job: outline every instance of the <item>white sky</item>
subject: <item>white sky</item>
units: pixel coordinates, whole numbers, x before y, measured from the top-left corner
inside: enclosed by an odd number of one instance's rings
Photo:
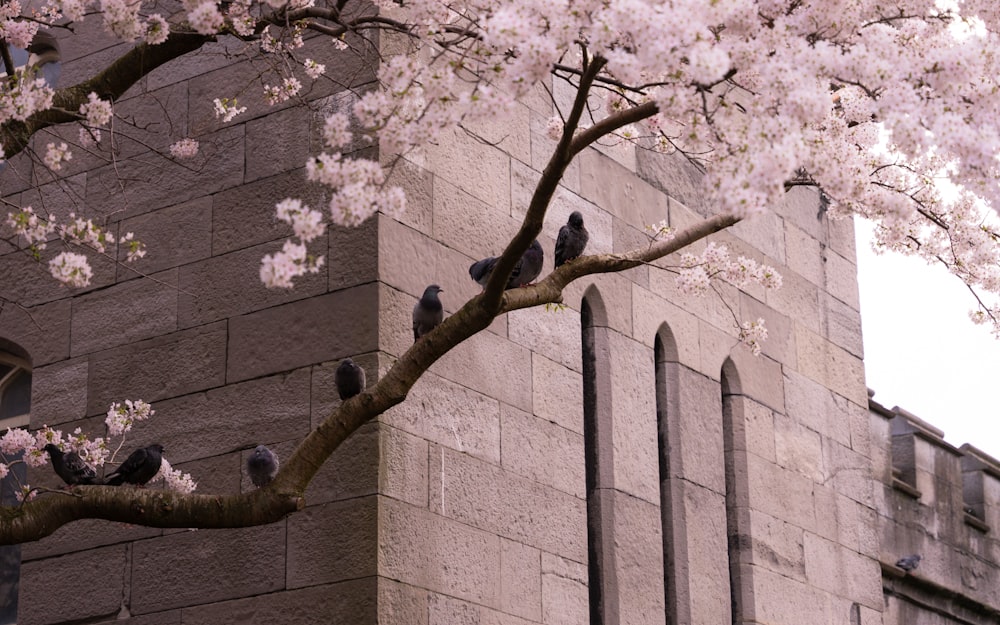
[[[921,259],[890,253],[875,255],[869,244],[871,225],[857,218],[856,231],[865,363],[868,387],[875,391],[874,400],[889,408],[898,405],[944,431],[946,440],[956,446],[969,443],[1000,459],[1000,420],[993,399],[1000,385],[1000,340],[993,338],[987,326],[976,326],[969,320],[968,312],[976,304],[962,283],[942,268],[928,265]]]

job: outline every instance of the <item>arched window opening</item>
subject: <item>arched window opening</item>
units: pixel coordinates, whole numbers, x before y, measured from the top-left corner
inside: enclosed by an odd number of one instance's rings
[[[741,516],[748,513],[741,501],[740,493],[746,489],[745,435],[743,424],[743,397],[741,393],[739,377],[733,362],[727,359],[723,366],[721,376],[726,493],[725,497],[731,604],[732,625],[742,624],[744,619],[743,592],[744,585],[742,564],[746,523]]]
[[[672,482],[670,474],[670,439],[671,419],[675,419],[669,400],[671,394],[676,394],[676,346],[668,328],[664,327],[656,336],[654,342],[654,364],[655,370],[657,435],[661,517],[665,611],[665,625],[674,625],[678,624],[678,600],[676,570],[676,550],[672,498]]]
[[[28,427],[30,419],[31,389],[31,368],[28,360],[6,351],[0,351],[0,435],[9,428]],[[17,619],[21,550],[19,545],[0,547],[0,625],[13,625]],[[26,470],[23,462],[10,466],[8,474],[0,482],[0,505],[7,506],[18,505],[17,494],[20,485],[26,482]],[[8,463],[17,460],[20,456],[12,458],[0,457],[0,462]]]
[[[607,329],[599,318],[601,310],[599,296],[595,293],[584,298],[581,308],[585,466],[587,506],[588,556],[588,581],[590,616],[590,625],[604,625],[614,621],[609,616],[612,609],[610,592],[613,582],[613,542],[607,524],[602,522],[606,513],[604,500],[609,483],[606,477],[611,466],[610,449],[610,381]]]

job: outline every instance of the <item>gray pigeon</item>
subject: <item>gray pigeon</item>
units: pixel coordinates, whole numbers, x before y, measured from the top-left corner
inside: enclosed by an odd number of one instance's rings
[[[264,445],[258,445],[247,459],[247,471],[253,484],[258,488],[262,488],[271,482],[277,474],[280,465],[278,457]]]
[[[896,566],[907,572],[907,573],[917,568],[922,557],[920,554],[914,554],[900,558],[896,563]]]
[[[544,260],[544,253],[540,244],[536,239],[517,262],[507,283],[505,289],[515,288],[529,284],[535,280],[541,272]],[[498,257],[488,257],[472,264],[469,269],[470,277],[484,288],[485,287],[498,260]]]
[[[157,444],[152,444],[144,448],[140,448],[134,451],[118,468],[105,478],[105,484],[116,486],[125,483],[143,486],[159,473],[162,460],[163,445]]]
[[[485,289],[486,285],[498,259],[495,257],[487,257],[472,264],[469,269],[470,277],[482,287]]]
[[[555,247],[555,267],[558,267],[570,260],[577,258],[583,253],[589,239],[589,234],[584,226],[582,213],[575,211],[569,216],[568,223],[560,228]]]
[[[366,377],[364,369],[355,363],[351,358],[347,358],[340,364],[335,373],[335,384],[341,400],[345,400],[359,394],[365,389],[366,383]]]
[[[102,483],[96,474],[95,469],[84,461],[79,454],[73,451],[65,453],[55,444],[49,443],[44,448],[48,453],[56,474],[68,485],[97,485]]]
[[[413,310],[412,317],[414,337],[416,341],[439,325],[443,320],[443,307],[438,295],[442,290],[438,285],[432,284],[427,287]]]

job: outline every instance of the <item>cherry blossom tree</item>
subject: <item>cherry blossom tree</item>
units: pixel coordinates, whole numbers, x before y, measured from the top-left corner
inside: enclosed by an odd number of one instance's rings
[[[653,2],[646,0],[380,0],[373,4],[328,0],[184,0],[178,13],[164,16],[147,3],[118,0],[52,0],[28,6],[13,0],[0,7],[0,32],[6,76],[0,84],[0,143],[7,157],[30,150],[33,134],[55,125],[78,125],[79,141],[50,143],[33,156],[42,167],[57,171],[80,150],[99,149],[114,125],[116,101],[145,75],[214,41],[240,42],[239,53],[268,63],[259,85],[262,107],[294,100],[304,107],[303,86],[339,71],[301,54],[309,36],[377,61],[377,87],[360,93],[351,108],[327,115],[322,135],[325,148],[306,162],[308,179],[328,192],[329,205],[315,208],[294,197],[276,205],[276,218],[291,224],[294,234],[280,251],[261,259],[260,279],[271,288],[294,288],[295,279],[322,266],[324,259],[309,248],[329,223],[354,226],[380,212],[392,216],[405,210],[405,194],[385,182],[394,158],[403,157],[455,127],[502,116],[519,100],[544,91],[559,111],[547,124],[554,148],[537,184],[517,234],[509,241],[484,290],[407,351],[371,389],[344,403],[305,438],[269,486],[251,494],[222,496],[80,487],[79,497],[40,497],[18,508],[0,510],[0,544],[37,539],[78,518],[100,518],[163,527],[237,527],[271,522],[301,507],[306,486],[334,450],[361,425],[403,400],[411,386],[441,356],[509,310],[560,302],[564,287],[583,276],[629,269],[681,251],[676,267],[680,289],[705,293],[716,281],[780,288],[781,277],[773,270],[710,244],[698,256],[684,250],[693,243],[770,209],[793,186],[816,187],[832,219],[860,215],[876,223],[876,246],[944,264],[973,293],[971,318],[1000,332],[1000,237],[991,208],[1000,204],[997,158],[1000,139],[1000,6],[992,0],[738,0]],[[558,185],[572,159],[591,145],[630,141],[643,149],[677,154],[698,170],[715,215],[679,231],[651,224],[649,244],[628,253],[589,255],[565,264],[532,287],[503,290],[516,262],[539,232]],[[83,20],[102,20],[105,30],[134,45],[91,79],[55,90],[46,85],[39,63],[16,66],[9,49],[30,49],[40,28],[69,28]],[[83,213],[62,222],[17,205],[6,220],[20,246],[36,256],[51,242],[66,249],[39,269],[70,285],[87,285],[92,273],[80,245],[102,253],[122,245],[131,260],[147,250],[128,233],[115,241]],[[734,320],[738,337],[756,352],[766,335],[763,320]],[[248,112],[235,93],[214,100],[215,113],[226,122]],[[168,150],[179,161],[198,155],[199,142],[181,136]],[[347,154],[348,145],[377,145],[379,161]]]

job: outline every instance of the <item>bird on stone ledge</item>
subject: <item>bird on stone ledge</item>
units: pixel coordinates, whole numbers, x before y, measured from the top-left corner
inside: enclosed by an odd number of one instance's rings
[[[896,566],[908,573],[916,569],[917,568],[922,557],[920,554],[914,554],[900,558],[896,563]]]

